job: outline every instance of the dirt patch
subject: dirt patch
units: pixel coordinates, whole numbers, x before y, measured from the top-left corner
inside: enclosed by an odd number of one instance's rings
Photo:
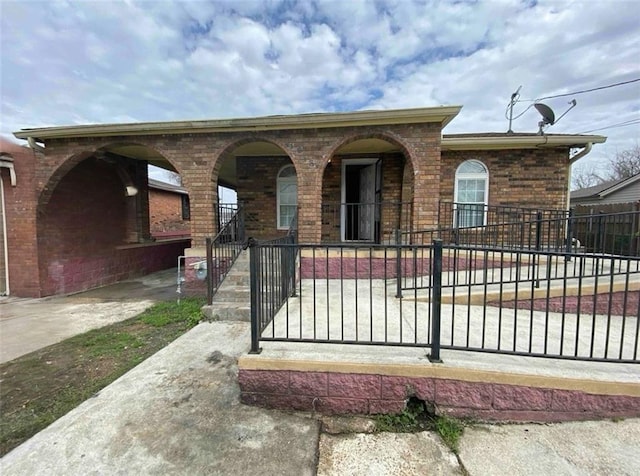
[[[200,308],[205,302],[199,299],[183,300],[182,306],[172,303],[159,303],[139,316],[79,335],[0,365],[0,457],[63,415],[181,335],[196,324],[200,316]],[[162,318],[161,324],[157,318],[159,314]]]

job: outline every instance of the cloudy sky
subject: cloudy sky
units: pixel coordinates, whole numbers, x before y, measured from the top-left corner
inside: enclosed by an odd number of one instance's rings
[[[539,115],[531,106],[536,98],[577,93],[543,100],[560,115],[575,97],[578,105],[547,132],[605,134],[609,142],[595,147],[584,166],[600,167],[617,152],[640,143],[640,0],[526,1],[310,0],[74,1],[0,0],[1,38],[1,134],[6,137],[20,128],[76,124],[225,118],[312,112],[464,105],[461,113],[444,131],[448,133],[508,130],[505,110],[512,93],[521,85],[520,100],[514,107],[514,131],[536,132]],[[627,82],[622,85],[581,94],[577,92]]]

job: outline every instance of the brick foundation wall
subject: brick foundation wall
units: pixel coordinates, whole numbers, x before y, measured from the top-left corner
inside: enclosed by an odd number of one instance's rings
[[[178,240],[164,243],[160,242],[124,248],[105,250],[99,253],[83,256],[67,257],[50,262],[47,271],[47,286],[43,291],[43,295],[71,293],[85,290],[134,278],[158,271],[177,267],[177,257],[183,254],[185,248],[189,246],[189,240]]]
[[[246,404],[275,409],[315,412],[326,414],[394,414],[402,411],[408,398],[414,396],[436,407],[438,413],[494,421],[535,421],[544,422],[640,416],[640,397],[621,395],[593,394],[581,391],[492,383],[484,383],[438,378],[422,378],[367,374],[323,372],[307,372],[280,370],[250,370],[241,368],[238,377],[241,390],[241,401]]]
[[[564,148],[551,149],[546,148],[531,150],[447,151],[442,151],[442,163],[439,195],[442,200],[454,201],[454,185],[456,168],[466,160],[475,159],[480,161],[488,168],[489,178],[489,192],[488,201],[489,205],[497,205],[552,209],[566,209],[567,203],[569,165],[568,149]]]

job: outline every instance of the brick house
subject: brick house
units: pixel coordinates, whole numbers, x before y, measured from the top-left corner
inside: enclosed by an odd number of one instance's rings
[[[17,277],[11,290],[19,295],[44,295],[74,291],[143,273],[175,258],[182,250],[151,240],[147,164],[153,164],[179,173],[190,200],[190,244],[185,251],[188,261],[203,260],[205,239],[218,231],[217,185],[233,188],[246,213],[247,235],[267,239],[287,232],[291,218],[297,214],[298,237],[300,242],[390,242],[396,229],[424,230],[437,225],[442,202],[464,208],[467,222],[478,226],[486,219],[481,207],[488,205],[513,205],[560,209],[567,208],[570,162],[588,153],[593,144],[605,142],[605,137],[589,135],[485,134],[442,135],[442,129],[459,113],[459,106],[412,109],[311,114],[235,119],[54,127],[21,130],[14,135],[27,141],[42,154],[25,160],[18,178],[28,190],[24,217],[30,228],[22,235],[32,243],[29,251],[17,260],[32,259],[36,277],[28,286]],[[572,159],[571,149],[582,149]]]
[[[189,198],[187,190],[178,185],[168,183],[150,178],[148,182],[149,190],[149,204],[150,226],[151,235],[155,240],[166,238],[185,237],[189,237],[190,229],[190,215]]]

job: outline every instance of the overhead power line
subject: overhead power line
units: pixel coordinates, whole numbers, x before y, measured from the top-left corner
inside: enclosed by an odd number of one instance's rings
[[[520,101],[538,101],[548,99],[558,98],[563,97],[570,96],[607,89],[624,85],[640,81],[640,78],[630,80],[603,86],[598,87],[585,90],[581,90],[573,92],[547,96],[534,99],[530,99],[522,100]]]
[[[586,131],[581,132],[578,134],[584,134],[593,132],[612,128],[623,127],[636,124],[640,124],[640,119],[633,119],[631,120],[630,120],[602,127]]]

